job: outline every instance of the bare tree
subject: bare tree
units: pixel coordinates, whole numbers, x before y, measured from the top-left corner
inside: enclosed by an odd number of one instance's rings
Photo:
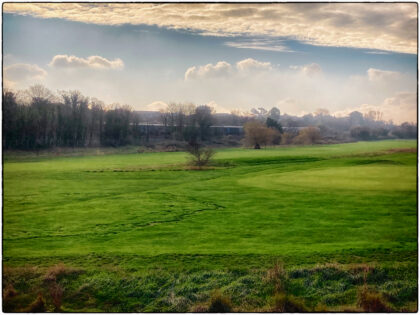
[[[188,144],[187,151],[189,154],[189,165],[198,167],[200,169],[204,166],[208,166],[211,161],[211,160],[215,153],[212,149],[207,147],[207,148],[196,142],[192,142]]]
[[[364,118],[369,120],[376,121],[381,121],[383,117],[383,113],[379,111],[374,110],[370,110],[370,111],[364,114]]]
[[[204,140],[209,136],[210,128],[213,122],[213,115],[215,112],[213,108],[206,105],[202,105],[195,108],[195,122],[197,123],[201,140]]]

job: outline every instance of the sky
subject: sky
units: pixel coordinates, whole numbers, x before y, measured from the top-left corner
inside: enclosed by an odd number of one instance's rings
[[[142,3],[4,3],[3,8],[3,84],[5,88],[19,90],[35,84],[42,84],[54,91],[67,90],[80,90],[84,95],[98,98],[107,103],[127,104],[138,110],[158,110],[171,102],[189,102],[199,105],[206,104],[214,107],[217,112],[248,111],[254,107],[279,108],[282,113],[302,115],[324,108],[335,116],[344,116],[355,110],[365,113],[371,110],[381,110],[384,119],[397,123],[417,121],[417,3],[260,3],[256,4]]]

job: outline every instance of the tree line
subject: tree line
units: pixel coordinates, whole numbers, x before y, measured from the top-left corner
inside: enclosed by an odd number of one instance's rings
[[[363,114],[355,111],[344,117],[335,117],[324,109],[300,117],[282,114],[276,106],[267,111],[264,107],[253,108],[247,113],[233,111],[229,114],[216,114],[213,108],[206,105],[197,106],[189,103],[171,103],[158,113],[159,125],[155,126],[158,132],[151,133],[148,127],[149,123],[145,122],[141,112],[135,112],[130,106],[114,104],[108,106],[98,99],[86,97],[78,91],[60,91],[54,93],[39,84],[24,91],[3,90],[3,149],[36,150],[53,147],[120,146],[131,144],[157,143],[166,139],[191,143],[216,141],[216,138],[225,136],[212,132],[211,126],[217,124],[244,127],[245,143],[252,146],[279,144],[304,144],[324,142],[341,142],[359,140],[374,140],[392,138],[417,138],[417,124],[408,123],[397,125],[382,120],[382,113],[375,111]],[[240,134],[235,141],[239,144]]]
[[[3,149],[14,149],[35,150],[52,147],[77,147],[107,145],[118,146],[128,144],[131,137],[136,136],[138,119],[129,106],[122,106],[116,105],[108,107],[98,99],[85,97],[79,91],[60,91],[57,96],[41,85],[35,85],[25,91],[15,92],[7,90],[3,92]]]
[[[151,141],[149,133],[141,130],[140,126],[140,115],[127,105],[122,106],[117,104],[107,106],[100,100],[84,96],[78,91],[59,91],[56,95],[42,85],[35,85],[26,90],[16,92],[8,90],[3,91],[3,149],[37,150],[53,147],[119,146],[130,144],[138,144]],[[211,136],[210,127],[213,123],[214,109],[206,105],[196,106],[192,104],[182,104],[172,103],[159,113],[164,130],[164,138],[193,142],[209,140]]]

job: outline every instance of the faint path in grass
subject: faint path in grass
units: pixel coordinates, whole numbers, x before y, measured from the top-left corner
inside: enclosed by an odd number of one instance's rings
[[[76,237],[94,235],[96,236],[101,235],[101,236],[131,232],[136,229],[146,228],[151,226],[182,221],[186,217],[192,216],[200,212],[224,209],[225,207],[217,203],[206,201],[201,201],[196,198],[189,196],[184,196],[188,199],[207,206],[188,211],[187,209],[181,209],[182,213],[178,214],[171,218],[167,219],[154,220],[143,223],[136,222],[128,223],[129,222],[116,224],[115,223],[95,224],[95,228],[100,228],[102,232],[93,231],[82,233],[60,234],[51,234],[48,236],[40,236],[38,235],[22,237],[2,238],[7,241],[34,239],[45,239],[59,237]],[[172,200],[180,197],[181,196],[170,193],[166,193],[161,192],[152,194],[161,195],[160,198]],[[111,228],[111,230],[103,231],[104,228]]]

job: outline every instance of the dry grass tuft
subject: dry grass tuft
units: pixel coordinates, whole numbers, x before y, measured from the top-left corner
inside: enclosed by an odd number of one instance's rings
[[[30,313],[39,313],[46,312],[47,310],[46,306],[46,302],[41,293],[39,293],[35,301],[32,302],[28,307],[23,310],[23,312]]]
[[[192,307],[190,311],[193,313],[203,313],[208,312],[208,306],[201,304],[197,304]]]
[[[60,285],[54,282],[54,283],[50,285],[49,291],[55,308],[54,311],[56,312],[60,312],[61,310],[62,301],[64,290]]]
[[[417,148],[397,148],[393,149],[390,149],[385,152],[394,153],[415,153],[417,152]]]
[[[266,281],[273,284],[275,292],[276,293],[280,293],[285,292],[286,288],[287,280],[287,274],[284,268],[284,264],[282,262],[276,261],[276,262],[273,267],[267,271],[266,277]]]
[[[273,306],[271,310],[273,312],[281,312],[294,313],[309,312],[308,308],[305,305],[303,300],[294,296],[290,295],[287,295],[283,293],[277,293],[273,298]]]
[[[62,263],[49,267],[44,277],[44,281],[49,282],[54,282],[61,276],[66,275],[77,274],[82,272],[82,270],[67,266]]]
[[[3,300],[9,299],[17,295],[18,293],[15,289],[12,284],[8,283],[10,284],[5,285],[7,286],[3,289]]]
[[[358,298],[357,302],[360,307],[366,312],[372,312],[376,313],[381,312],[393,312],[393,310],[384,298],[382,294],[374,291],[369,291],[368,287],[365,284],[362,289],[358,293]]]
[[[232,303],[230,297],[223,295],[220,290],[216,290],[211,294],[209,306],[207,312],[214,313],[225,313],[232,312],[233,308]]]

